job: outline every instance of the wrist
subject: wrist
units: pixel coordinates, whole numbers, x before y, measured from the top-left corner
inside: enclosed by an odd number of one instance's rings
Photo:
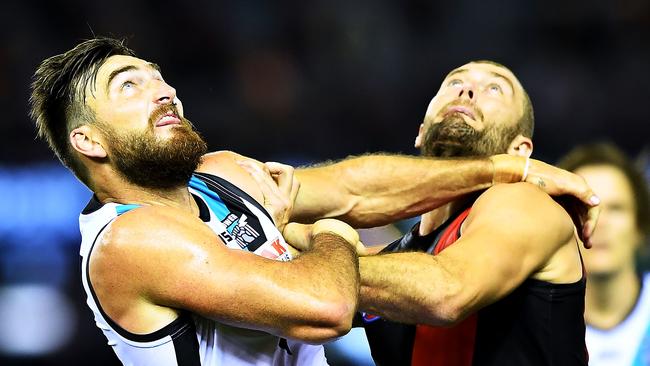
[[[331,250],[335,247],[341,247],[346,248],[354,252],[355,250],[354,245],[343,236],[341,234],[331,231],[323,231],[312,235],[312,249],[321,248],[329,248],[326,250]]]
[[[311,233],[313,237],[321,233],[327,233],[338,236],[342,238],[353,246],[359,241],[359,236],[356,230],[347,224],[339,220],[333,219],[321,219],[313,224]]]
[[[526,179],[531,161],[526,157],[516,156],[505,154],[490,156],[489,158],[492,163],[493,170],[492,183],[493,185],[501,183],[513,183],[523,181]]]

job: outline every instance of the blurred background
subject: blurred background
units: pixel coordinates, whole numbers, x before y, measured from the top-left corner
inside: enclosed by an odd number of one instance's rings
[[[510,66],[531,95],[536,114],[535,157],[552,163],[576,144],[600,140],[614,141],[648,171],[650,83],[650,3],[646,0],[591,1],[515,0],[493,1],[468,0],[442,1],[307,0],[299,1],[157,1],[113,0],[109,2],[5,0],[0,13],[0,104],[4,116],[0,142],[0,365],[115,365],[120,364],[92,320],[79,279],[77,215],[91,194],[60,165],[44,142],[37,140],[27,106],[31,76],[42,59],[65,51],[94,34],[125,38],[140,57],[160,64],[166,81],[175,87],[184,104],[186,116],[195,123],[213,150],[230,149],[263,161],[274,160],[300,165],[375,151],[417,154],[412,145],[427,105],[448,71],[471,60],[490,59]],[[369,364],[362,333],[356,332],[328,351],[333,365]],[[377,242],[387,241],[400,234],[393,227],[373,236]]]

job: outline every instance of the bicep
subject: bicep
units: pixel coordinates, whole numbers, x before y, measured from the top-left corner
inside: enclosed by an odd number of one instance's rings
[[[268,259],[257,256],[249,252],[229,249],[217,240],[212,239],[206,246],[193,243],[181,245],[172,250],[161,250],[152,254],[156,268],[149,271],[152,276],[145,287],[149,297],[155,304],[175,308],[181,308],[221,322],[254,328],[266,329],[265,324],[272,328],[271,324],[266,324],[260,314],[266,311],[270,314],[277,310],[272,307],[275,303],[269,296],[269,289],[278,286],[273,280],[274,275]]]
[[[123,251],[125,265],[120,268],[126,278],[130,278],[137,293],[153,305],[186,310],[220,322],[247,328],[263,330],[276,334],[291,331],[289,327],[297,321],[297,314],[301,312],[308,313],[307,307],[314,303],[300,297],[300,291],[293,291],[293,287],[283,285],[289,282],[287,263],[270,260],[246,251],[227,248],[209,227],[194,217],[181,217],[169,215],[153,220],[143,217],[139,226],[148,229],[132,231],[128,237],[128,251]]]
[[[477,201],[465,226],[462,237],[438,256],[439,263],[455,273],[464,292],[462,301],[471,312],[504,297],[546,264],[557,249],[571,239],[573,232],[571,221],[567,214],[546,195],[531,187],[524,187],[524,189],[499,188]]]

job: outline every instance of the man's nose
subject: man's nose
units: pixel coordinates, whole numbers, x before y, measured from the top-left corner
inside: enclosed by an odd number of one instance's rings
[[[154,96],[154,102],[160,104],[172,104],[176,97],[176,93],[175,89],[163,81],[159,81]]]
[[[466,85],[468,86],[463,86],[463,87],[459,93],[458,99],[462,99],[474,100],[474,94],[473,87],[470,85]]]

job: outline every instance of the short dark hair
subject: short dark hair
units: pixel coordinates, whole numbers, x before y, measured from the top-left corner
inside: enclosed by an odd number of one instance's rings
[[[522,86],[523,98],[523,114],[517,124],[518,128],[517,133],[529,138],[533,138],[534,126],[534,112],[531,100],[527,92],[523,86],[520,81],[520,85]],[[488,60],[476,60],[469,63],[480,63],[493,65],[507,70],[511,72],[514,76],[514,72],[504,65],[500,63],[494,61]]]
[[[99,37],[82,42],[67,52],[45,59],[38,67],[33,77],[30,101],[30,114],[36,125],[38,136],[46,141],[55,154],[63,164],[74,172],[82,181],[86,182],[86,171],[73,156],[68,139],[69,132],[85,123],[93,123],[95,114],[85,105],[86,88],[89,84],[94,85],[98,70],[107,59],[114,55],[122,55],[135,56],[134,52],[125,46],[124,40],[103,37]]]
[[[571,171],[575,171],[582,167],[589,166],[605,165],[616,168],[623,173],[631,186],[635,201],[635,213],[637,221],[637,226],[646,239],[650,234],[650,193],[647,182],[642,172],[624,152],[611,143],[605,142],[589,144],[576,147],[570,152],[558,163],[558,167]]]

